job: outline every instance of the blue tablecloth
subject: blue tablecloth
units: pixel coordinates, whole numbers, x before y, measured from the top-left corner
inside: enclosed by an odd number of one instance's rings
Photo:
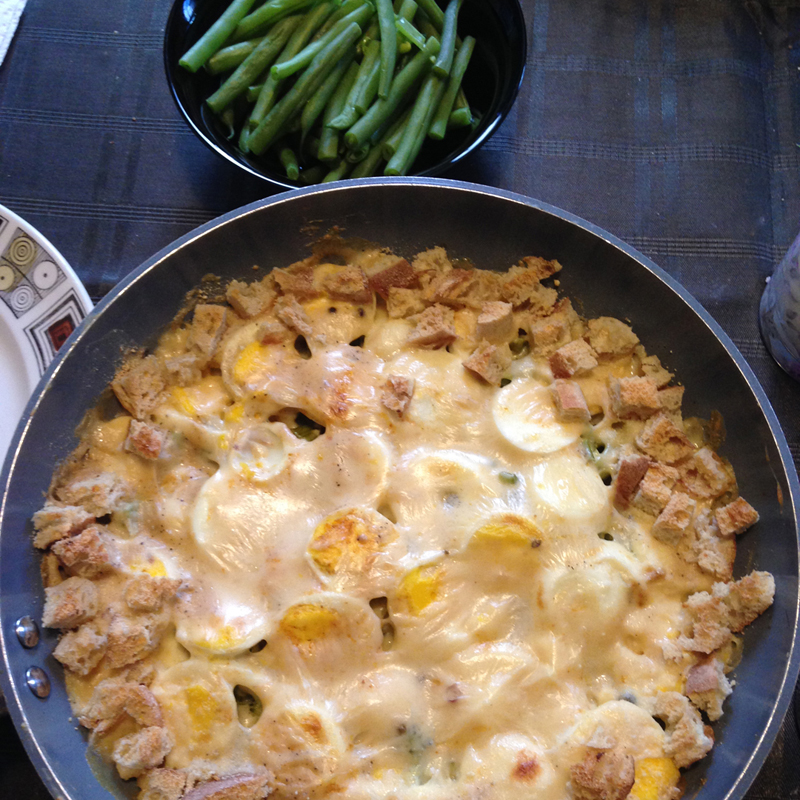
[[[800,2],[796,0],[523,0],[529,43],[526,77],[514,109],[490,143],[447,176],[489,184],[530,195],[589,219],[638,248],[684,284],[728,332],[760,378],[783,425],[796,463],[800,462],[800,388],[771,361],[757,333],[757,306],[764,282],[800,228]],[[29,0],[0,74],[0,201],[38,227],[70,261],[95,300],[144,259],[202,222],[275,191],[270,185],[247,176],[206,149],[181,120],[166,87],[160,48],[170,0],[74,0],[70,3]],[[800,798],[800,745],[791,712],[762,772],[748,795],[749,800]],[[7,718],[0,723],[0,784],[6,797],[44,798],[48,795],[23,757]]]

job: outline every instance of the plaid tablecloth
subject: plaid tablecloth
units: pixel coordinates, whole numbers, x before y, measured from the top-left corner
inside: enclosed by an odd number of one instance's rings
[[[448,177],[490,184],[529,195],[583,216],[637,247],[682,282],[730,334],[761,380],[784,427],[796,463],[800,462],[800,388],[771,361],[757,333],[757,305],[765,280],[800,228],[800,0],[522,0],[528,26],[529,52],[525,81],[514,109],[492,141]],[[167,90],[160,47],[170,0],[72,0],[29,0],[0,72],[0,201],[27,219],[62,251],[96,300],[143,259],[202,222],[272,192],[268,185],[248,177],[207,150],[184,125]],[[800,798],[800,743],[791,713],[748,800]],[[0,722],[0,795],[11,798],[47,798],[6,719]]]

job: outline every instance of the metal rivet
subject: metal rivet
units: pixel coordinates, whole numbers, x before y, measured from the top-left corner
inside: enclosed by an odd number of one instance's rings
[[[38,625],[32,617],[28,616],[22,616],[15,624],[15,633],[22,646],[26,648],[33,648],[38,644],[39,638],[39,632]]]
[[[39,667],[33,666],[28,669],[25,675],[26,679],[26,683],[35,696],[41,698],[45,698],[49,695],[51,686],[49,678],[45,671]]]

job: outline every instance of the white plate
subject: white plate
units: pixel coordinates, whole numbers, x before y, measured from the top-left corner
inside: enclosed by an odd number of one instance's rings
[[[92,308],[91,300],[77,276],[60,253],[34,227],[0,204],[0,467],[15,429],[27,401],[50,362],[69,335]]]

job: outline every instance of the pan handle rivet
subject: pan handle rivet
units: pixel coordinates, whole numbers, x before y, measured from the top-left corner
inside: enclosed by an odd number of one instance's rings
[[[22,646],[26,648],[32,648],[36,646],[39,640],[39,630],[37,624],[33,618],[29,616],[23,616],[15,622],[15,633]]]
[[[25,674],[26,684],[35,696],[42,699],[48,697],[51,687],[49,678],[45,671],[39,667],[33,666],[28,669]]]

